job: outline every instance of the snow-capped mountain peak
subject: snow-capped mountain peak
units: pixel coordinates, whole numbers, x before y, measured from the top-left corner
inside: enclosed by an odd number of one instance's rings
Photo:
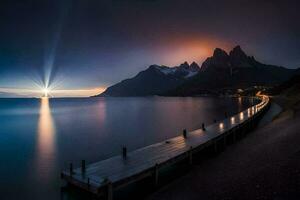
[[[187,62],[185,62],[181,64],[181,65],[173,67],[161,66],[156,66],[157,69],[161,72],[166,75],[172,75],[187,78],[193,77],[195,75],[200,71],[200,68],[197,63],[193,62],[190,66]]]

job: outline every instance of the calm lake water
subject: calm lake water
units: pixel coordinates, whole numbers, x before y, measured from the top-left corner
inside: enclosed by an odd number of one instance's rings
[[[63,183],[60,179],[60,170],[67,169],[70,162],[75,163],[75,167],[79,166],[81,160],[85,159],[87,163],[97,161],[120,153],[122,146],[126,145],[129,151],[167,139],[181,134],[182,129],[194,130],[200,127],[202,122],[209,124],[215,119],[223,119],[225,110],[229,115],[244,109],[250,105],[249,100],[238,98],[212,98],[208,97],[186,98],[149,97],[145,98],[83,98],[47,99],[0,99],[0,124],[0,199],[4,200],[31,199],[55,200],[60,199],[75,199],[67,193],[62,195],[60,189]],[[85,200],[85,196],[75,198]]]

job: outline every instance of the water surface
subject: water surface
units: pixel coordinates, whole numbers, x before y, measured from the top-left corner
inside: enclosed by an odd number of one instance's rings
[[[127,146],[129,151],[167,139],[181,134],[182,129],[194,130],[200,127],[202,123],[209,124],[215,120],[224,119],[224,112],[231,114],[239,112],[248,107],[250,103],[247,99],[235,98],[213,98],[207,97],[187,98],[148,97],[146,98],[83,98],[47,99],[0,99],[0,178],[0,189],[1,199],[7,200],[24,199],[44,199],[54,200],[62,198],[60,190],[62,183],[60,179],[60,171],[67,168],[70,162],[75,163],[75,167],[80,165],[80,159],[86,159],[87,163],[97,161],[121,153],[121,146]],[[75,198],[67,194],[63,194],[63,199],[73,199]],[[84,196],[76,199],[84,199]]]

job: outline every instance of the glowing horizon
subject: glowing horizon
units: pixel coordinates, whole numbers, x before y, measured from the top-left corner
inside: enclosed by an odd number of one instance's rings
[[[11,95],[8,97],[25,98],[40,98],[44,96],[48,96],[56,98],[65,97],[87,97],[96,95],[102,93],[106,88],[101,87],[95,88],[72,89],[47,89],[47,95],[45,95],[46,91],[45,92],[45,88],[30,89],[24,88],[1,88],[0,86],[0,93],[5,93]]]

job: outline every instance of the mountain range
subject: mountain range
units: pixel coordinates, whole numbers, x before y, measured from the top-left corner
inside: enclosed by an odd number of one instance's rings
[[[220,48],[215,48],[213,55],[205,60],[200,67],[196,62],[189,64],[186,62],[178,66],[173,67],[154,65],[149,66],[146,70],[140,72],[132,78],[124,80],[116,84],[109,87],[102,93],[96,96],[149,96],[154,95],[177,96],[190,96],[206,94],[218,94],[226,90],[234,90],[240,88],[245,88],[257,85],[264,86],[270,86],[282,83],[290,78],[296,70],[284,68],[285,67],[264,64],[256,60],[253,56],[249,56],[242,50],[240,46],[237,46],[228,53]]]

